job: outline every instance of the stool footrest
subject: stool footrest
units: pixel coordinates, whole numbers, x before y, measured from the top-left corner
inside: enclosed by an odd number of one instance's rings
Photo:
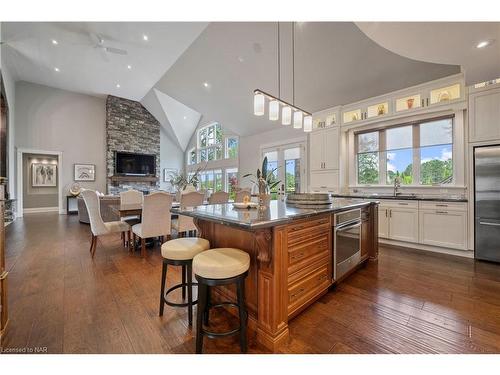
[[[212,339],[214,338],[223,337],[234,335],[240,332],[241,328],[241,326],[237,328],[229,331],[223,332],[217,333],[219,332],[213,332],[202,328],[201,333],[205,336]]]
[[[168,294],[177,289],[184,287],[188,287],[188,283],[180,283],[176,285],[175,285],[167,290],[164,295],[163,298],[164,303],[170,306],[175,307],[185,307],[189,305],[189,303],[176,303],[172,302],[167,299]],[[192,305],[193,305],[197,304],[198,300],[194,300],[196,301],[192,301]],[[191,283],[191,286],[196,286],[199,284],[197,283]]]

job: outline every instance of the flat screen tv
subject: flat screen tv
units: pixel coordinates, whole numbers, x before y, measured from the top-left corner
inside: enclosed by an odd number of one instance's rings
[[[156,175],[155,155],[141,154],[136,153],[120,152],[115,152],[115,174],[120,175],[152,176]]]

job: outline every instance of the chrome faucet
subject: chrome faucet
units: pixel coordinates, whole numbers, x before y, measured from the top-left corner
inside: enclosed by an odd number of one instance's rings
[[[394,187],[393,196],[395,197],[401,193],[397,190],[399,189],[401,184],[401,180],[399,176],[395,176],[397,177],[394,177]]]

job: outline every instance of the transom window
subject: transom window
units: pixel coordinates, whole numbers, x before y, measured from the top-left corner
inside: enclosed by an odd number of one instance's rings
[[[357,184],[362,185],[376,185],[393,184],[395,179],[399,178],[401,185],[437,185],[453,183],[453,117],[437,119],[430,120],[373,131],[356,134]]]
[[[197,131],[197,147],[194,147],[188,151],[187,158],[187,164],[191,165],[224,159],[237,159],[238,155],[238,136],[230,136],[224,137],[224,133],[220,124],[216,123],[213,123],[202,128]]]

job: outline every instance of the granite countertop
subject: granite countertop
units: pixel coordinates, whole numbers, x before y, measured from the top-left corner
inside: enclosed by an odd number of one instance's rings
[[[197,218],[240,227],[247,229],[256,229],[275,226],[289,222],[293,220],[306,218],[325,213],[330,213],[343,211],[351,209],[364,207],[373,203],[361,200],[351,199],[335,199],[332,204],[321,207],[314,207],[300,208],[288,205],[284,202],[280,201],[271,201],[270,205],[265,211],[258,208],[254,209],[240,209],[234,208],[232,203],[201,206],[186,209],[172,208],[170,212]]]
[[[465,198],[460,196],[444,195],[424,195],[404,194],[396,196],[389,194],[366,194],[354,193],[352,194],[333,194],[332,197],[337,198],[345,198],[368,199],[372,199],[383,200],[387,199],[396,200],[405,200],[428,201],[458,202],[465,202],[469,201]]]

